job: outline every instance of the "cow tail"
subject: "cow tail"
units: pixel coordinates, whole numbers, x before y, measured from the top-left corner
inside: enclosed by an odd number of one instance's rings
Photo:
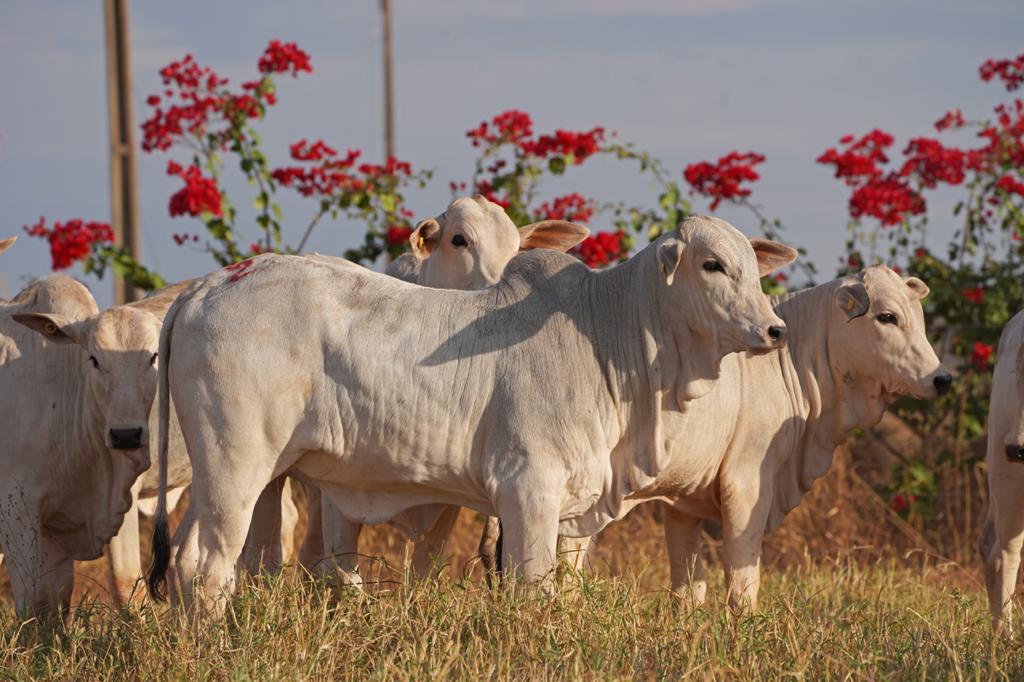
[[[158,499],[152,543],[152,561],[147,582],[151,598],[158,602],[165,601],[166,574],[170,563],[170,546],[167,503],[170,400],[169,382],[170,352],[173,328],[176,316],[183,300],[187,299],[187,294],[182,294],[173,304],[167,314],[162,328],[158,351],[159,365],[158,375],[159,421],[158,462],[159,470]]]

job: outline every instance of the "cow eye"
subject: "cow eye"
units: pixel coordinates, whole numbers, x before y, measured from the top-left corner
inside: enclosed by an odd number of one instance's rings
[[[723,265],[716,260],[709,260],[704,262],[702,266],[705,271],[712,272],[718,272],[725,273],[725,269]]]
[[[894,325],[898,324],[898,319],[896,315],[890,312],[886,312],[878,315],[876,319],[883,324],[889,324]]]
[[[469,245],[464,235],[460,234],[455,234],[451,241],[452,245],[458,247],[465,247]]]
[[[157,360],[158,354],[159,353],[154,353],[151,357],[149,364],[151,367],[155,365]]]
[[[95,369],[99,369],[99,364],[97,359],[96,357],[91,355],[89,358],[90,362]]]

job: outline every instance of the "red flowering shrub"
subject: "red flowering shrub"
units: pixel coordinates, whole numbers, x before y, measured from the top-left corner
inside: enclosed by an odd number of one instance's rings
[[[69,268],[77,262],[91,256],[94,245],[113,242],[114,235],[108,223],[98,222],[87,222],[80,219],[73,219],[63,222],[54,222],[52,229],[46,226],[45,219],[41,217],[35,225],[22,227],[29,236],[45,238],[49,244],[53,270],[61,270]]]
[[[750,188],[742,186],[745,182],[757,181],[760,176],[753,167],[765,161],[765,156],[754,152],[741,153],[734,151],[720,158],[714,163],[704,161],[687,166],[684,172],[685,179],[691,186],[691,192],[713,199],[709,207],[713,212],[723,200],[730,200],[746,197],[751,194]]]

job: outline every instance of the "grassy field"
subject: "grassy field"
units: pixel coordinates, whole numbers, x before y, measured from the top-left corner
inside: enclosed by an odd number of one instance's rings
[[[74,617],[65,627],[50,628],[16,622],[0,569],[0,678],[113,679],[562,678],[712,678],[753,679],[801,676],[810,679],[1024,679],[1024,633],[993,640],[974,545],[977,530],[964,520],[971,506],[960,503],[955,515],[903,520],[855,472],[854,463],[864,464],[872,452],[842,456],[784,524],[766,537],[760,612],[737,618],[723,605],[717,541],[708,533],[704,555],[709,567],[709,604],[693,613],[684,612],[663,588],[670,582],[657,505],[642,507],[600,535],[592,555],[594,575],[567,577],[557,597],[548,598],[513,589],[487,590],[475,555],[481,518],[464,510],[449,544],[449,564],[442,579],[417,585],[402,584],[405,543],[387,527],[367,529],[361,543],[366,594],[309,584],[294,571],[242,589],[227,619],[192,631],[161,605],[117,611],[105,604],[103,560],[78,565]]]
[[[981,592],[966,588],[957,569],[913,571],[889,565],[864,568],[853,564],[812,567],[767,575],[760,613],[736,618],[719,601],[688,614],[668,593],[645,589],[646,575],[592,579],[569,575],[554,599],[512,587],[491,591],[475,580],[443,580],[417,585],[380,584],[362,594],[305,583],[293,573],[244,588],[224,621],[192,630],[163,607],[116,611],[99,604],[82,603],[67,626],[53,630],[17,623],[8,609],[0,617],[0,668],[8,678],[93,679],[124,678],[146,679],[435,678],[588,678],[651,677],[806,678],[1024,679],[1024,640],[1019,636],[993,641]]]

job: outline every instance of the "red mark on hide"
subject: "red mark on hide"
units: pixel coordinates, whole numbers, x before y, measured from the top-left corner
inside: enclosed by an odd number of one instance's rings
[[[228,279],[228,283],[235,283],[254,272],[252,257],[227,266],[223,269],[231,274]]]

